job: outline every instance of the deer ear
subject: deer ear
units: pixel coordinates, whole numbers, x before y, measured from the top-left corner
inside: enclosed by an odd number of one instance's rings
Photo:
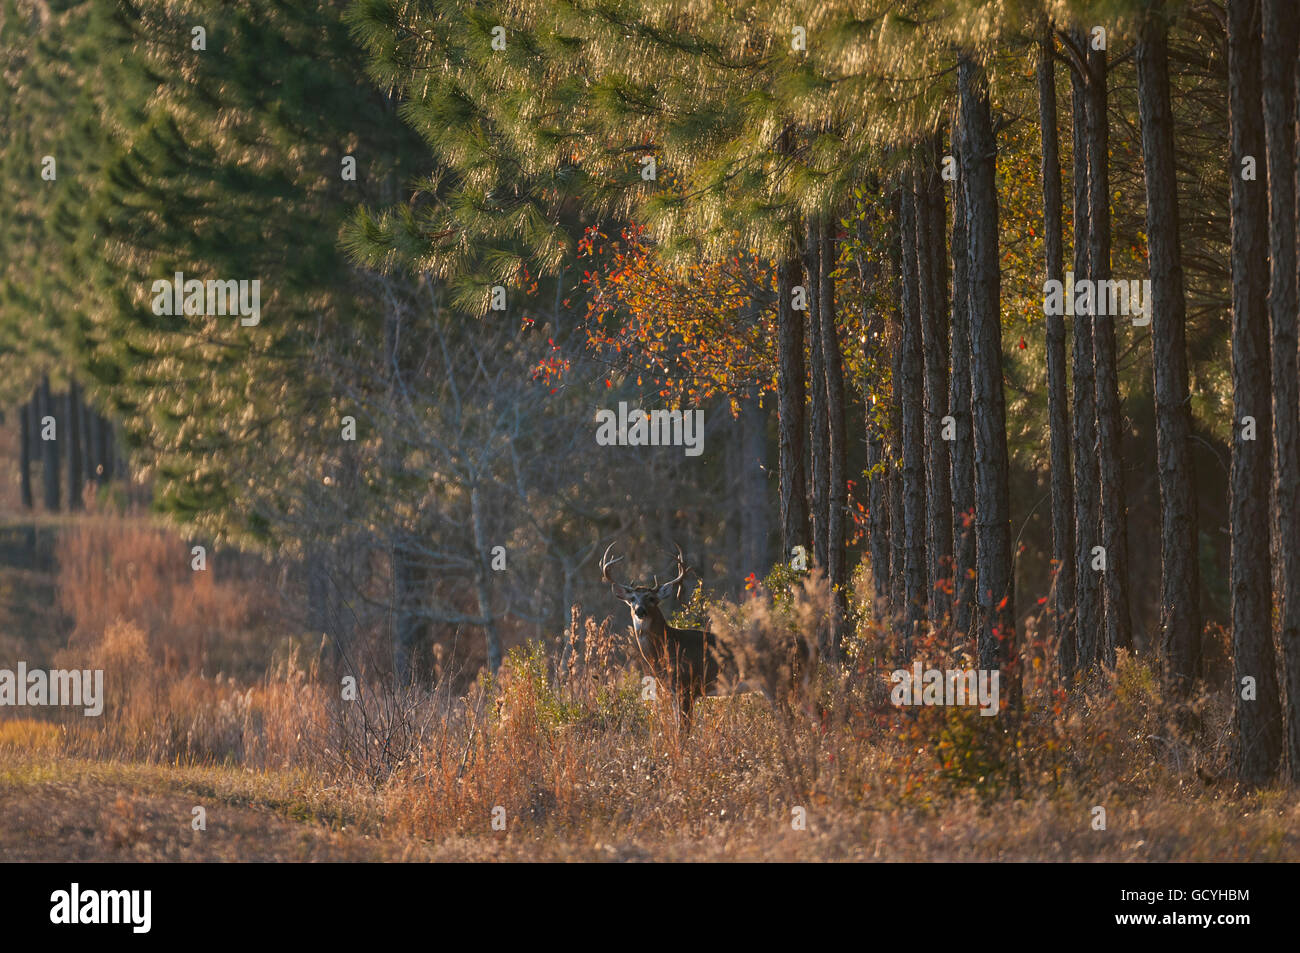
[[[674,590],[679,586],[672,583],[668,583],[658,587],[658,598],[661,600],[673,599],[675,596]]]
[[[627,590],[617,583],[611,583],[611,593],[619,600],[630,603],[630,597]]]

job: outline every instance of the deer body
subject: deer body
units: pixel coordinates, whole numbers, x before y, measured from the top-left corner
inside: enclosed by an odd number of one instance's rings
[[[689,727],[693,707],[696,699],[717,691],[721,677],[733,678],[734,661],[730,653],[714,634],[700,629],[684,629],[669,626],[660,606],[662,600],[680,596],[681,582],[689,570],[685,565],[679,546],[676,552],[678,576],[664,585],[627,586],[613,580],[609,574],[609,568],[623,558],[609,559],[612,542],[601,559],[602,578],[611,585],[612,593],[630,607],[637,652],[654,678],[676,697],[685,725]]]
[[[677,699],[684,719],[689,723],[695,699],[717,691],[721,669],[721,647],[715,635],[700,629],[681,629],[669,625],[657,603],[648,607],[644,617],[638,616],[636,606],[631,610],[637,647],[643,661],[656,679],[667,687]]]
[[[611,543],[601,560],[602,579],[611,585],[611,592],[630,607],[637,652],[654,678],[675,696],[686,728],[690,726],[692,710],[697,699],[718,692],[724,683],[734,692],[758,689],[774,706],[785,707],[791,694],[807,688],[807,681],[815,665],[815,654],[811,644],[796,634],[789,645],[779,648],[768,661],[761,681],[757,685],[739,680],[740,658],[728,642],[705,630],[676,628],[668,624],[660,605],[664,599],[680,597],[682,580],[689,571],[679,547],[675,548],[678,576],[663,585],[629,586],[613,581],[608,570],[623,558],[610,559]]]

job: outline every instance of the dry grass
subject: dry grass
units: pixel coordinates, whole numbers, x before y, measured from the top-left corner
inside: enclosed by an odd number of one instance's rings
[[[760,694],[705,701],[688,735],[677,723],[670,704],[643,700],[640,670],[627,664],[622,635],[576,610],[558,645],[516,649],[495,679],[482,678],[462,697],[441,686],[402,692],[362,675],[358,700],[344,701],[338,679],[282,632],[274,660],[259,629],[274,600],[256,574],[224,578],[190,571],[185,541],[133,521],[96,519],[66,535],[59,546],[59,592],[75,630],[57,664],[106,670],[106,712],[98,720],[62,711],[52,721],[0,720],[0,795],[9,809],[0,830],[0,857],[35,857],[22,843],[72,843],[65,853],[79,858],[232,859],[239,856],[311,859],[489,859],[1294,860],[1300,858],[1300,801],[1292,790],[1238,791],[1225,777],[1228,710],[1218,690],[1185,702],[1167,699],[1147,662],[1124,656],[1115,670],[1066,692],[1056,687],[1042,643],[1025,645],[1022,707],[988,719],[969,709],[897,708],[888,699],[893,637],[867,621],[859,623],[844,672],[819,671],[806,696],[772,703]],[[711,608],[715,627],[735,638],[750,662],[797,632],[812,638],[825,608],[825,586],[811,583]],[[962,663],[961,653],[930,637],[916,651],[936,668]],[[188,828],[193,803],[226,820],[200,834]],[[789,684],[788,672],[758,672],[760,683]],[[1107,830],[1092,827],[1097,805],[1106,808]],[[795,807],[807,814],[807,830],[792,827]]]
[[[257,560],[235,553],[207,552],[207,570],[192,569],[191,543],[141,518],[92,513],[58,535],[58,604],[72,622],[69,646],[92,645],[120,621],[136,626],[147,639],[151,657],[170,671],[223,671],[230,675],[241,668],[250,673],[266,667],[271,655],[275,590],[266,582],[267,567]]]

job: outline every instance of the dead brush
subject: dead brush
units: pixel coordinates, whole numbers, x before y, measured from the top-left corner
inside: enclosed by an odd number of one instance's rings
[[[238,553],[224,554],[219,565],[211,551],[207,570],[194,571],[189,543],[177,534],[139,517],[93,514],[60,532],[56,541],[58,603],[73,622],[70,646],[92,642],[120,620],[132,623],[143,632],[157,663],[171,670],[193,672],[218,669],[252,675],[265,671],[272,661],[259,620],[271,617],[276,596],[274,584]]]
[[[134,759],[154,762],[195,764],[234,763],[253,768],[320,767],[316,754],[325,714],[324,691],[313,667],[302,664],[296,649],[255,683],[240,684],[222,674],[210,678],[199,674],[168,671],[152,655],[144,633],[136,623],[117,620],[99,639],[62,650],[56,657],[58,667],[103,670],[105,700],[102,718],[63,716],[65,749],[85,757]]]
[[[825,709],[820,695],[840,681],[820,667],[817,653],[818,635],[831,615],[830,585],[821,570],[814,570],[791,586],[784,598],[778,599],[760,584],[749,597],[739,602],[722,600],[709,607],[710,626],[729,653],[729,691],[758,691],[766,702],[792,797],[814,792],[824,763],[823,750]]]

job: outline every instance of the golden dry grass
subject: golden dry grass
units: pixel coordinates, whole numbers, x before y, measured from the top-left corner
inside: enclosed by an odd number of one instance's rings
[[[889,635],[861,624],[843,678],[822,671],[814,704],[773,705],[760,695],[706,700],[687,735],[666,706],[642,699],[641,672],[627,663],[618,631],[577,611],[559,646],[516,649],[495,679],[482,678],[461,698],[442,685],[404,693],[363,675],[359,700],[344,701],[338,676],[284,631],[269,649],[259,628],[274,600],[249,577],[195,581],[184,541],[136,521],[97,519],[65,533],[59,544],[59,591],[73,628],[56,664],[105,669],[108,697],[102,718],[41,711],[41,720],[0,715],[0,857],[89,859],[948,860],[1300,860],[1300,799],[1293,790],[1236,790],[1226,773],[1227,703],[1211,686],[1190,702],[1166,699],[1148,662],[1125,656],[1116,670],[1066,692],[1055,687],[1042,645],[1028,646],[1021,713],[984,719],[968,709],[895,708],[888,698]],[[813,627],[824,591],[813,583],[784,596],[714,607],[716,625],[741,627],[752,646]],[[961,656],[925,640],[918,650],[938,667]],[[190,831],[190,809],[198,803],[209,809],[209,830]],[[1106,808],[1106,830],[1094,830],[1094,808]],[[806,830],[794,829],[796,807],[807,817]]]

